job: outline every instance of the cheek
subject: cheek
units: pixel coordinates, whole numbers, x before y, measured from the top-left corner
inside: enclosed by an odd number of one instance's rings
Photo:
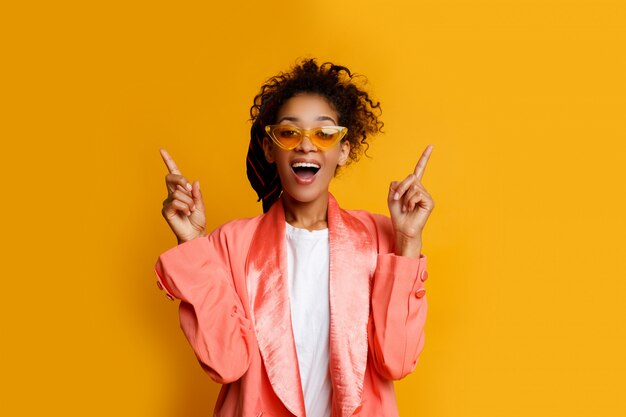
[[[279,151],[281,150],[274,150],[273,154],[274,160],[275,160],[277,164],[284,165],[288,164],[288,159],[285,154],[286,153]]]
[[[291,169],[288,158],[284,153],[280,151],[276,151],[273,156],[279,173],[288,173],[292,170]]]
[[[333,149],[327,156],[326,161],[327,165],[328,165],[332,168],[333,172],[335,171],[337,166],[341,165],[342,156],[343,156],[341,151],[338,147],[338,149]]]

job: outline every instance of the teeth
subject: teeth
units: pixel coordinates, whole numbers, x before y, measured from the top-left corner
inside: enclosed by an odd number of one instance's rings
[[[292,163],[292,168],[306,167],[309,168],[315,168],[319,169],[320,167],[319,165],[314,163],[301,162],[297,162],[293,164]]]

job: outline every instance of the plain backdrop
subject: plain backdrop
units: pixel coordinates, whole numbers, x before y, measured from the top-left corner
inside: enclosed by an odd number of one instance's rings
[[[177,244],[160,214],[166,169],[157,150],[165,146],[188,178],[201,180],[210,230],[233,218],[255,216],[262,211],[244,173],[249,132],[249,107],[263,81],[308,56],[340,63],[367,77],[369,91],[382,102],[385,133],[373,139],[368,155],[335,179],[331,189],[343,207],[386,213],[387,186],[409,174],[428,143],[435,145],[423,182],[437,204],[425,230],[423,250],[429,261],[427,343],[414,373],[395,384],[402,417],[537,416],[626,416],[625,244],[626,86],[626,4],[622,1],[469,1],[201,1],[107,1],[7,2],[0,7],[0,101],[2,195],[1,410],[6,416],[210,416],[219,388],[200,368],[178,325],[177,302],[169,302],[156,287],[153,266],[159,254]]]

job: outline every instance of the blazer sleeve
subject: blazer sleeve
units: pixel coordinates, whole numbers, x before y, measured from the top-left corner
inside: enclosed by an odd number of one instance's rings
[[[399,380],[414,371],[425,342],[424,328],[426,320],[427,306],[424,283],[428,276],[426,258],[422,253],[418,259],[395,255],[393,251],[393,230],[389,219],[384,216],[376,215],[375,222],[378,245],[377,263],[373,279],[372,288],[370,319],[368,325],[368,341],[375,368],[380,375],[389,380]]]
[[[248,369],[256,343],[252,322],[247,318],[240,298],[236,291],[230,267],[228,248],[225,238],[219,229],[207,237],[201,237],[181,244],[161,254],[154,268],[158,278],[157,285],[166,292],[168,299],[180,299],[179,312],[181,327],[202,367],[215,382],[225,384],[238,380]]]

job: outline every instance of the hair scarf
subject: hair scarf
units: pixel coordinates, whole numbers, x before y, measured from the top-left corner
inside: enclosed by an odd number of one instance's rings
[[[258,196],[258,201],[262,200],[263,212],[266,213],[281,194],[282,188],[276,164],[267,162],[263,148],[263,141],[266,134],[264,121],[268,111],[271,106],[271,99],[262,104],[258,114],[251,128],[251,136],[246,160],[248,180]]]

